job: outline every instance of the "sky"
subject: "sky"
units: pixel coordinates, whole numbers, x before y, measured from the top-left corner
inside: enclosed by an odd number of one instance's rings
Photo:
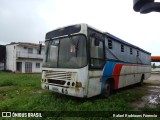
[[[143,49],[147,51],[152,53],[152,55],[160,55],[160,13],[153,12],[148,14],[141,14],[138,12],[134,12],[133,7],[133,0],[0,0],[0,44],[4,45],[13,42],[29,42],[38,43],[45,40],[45,34],[50,31],[64,26],[77,24],[82,23],[86,23],[93,27],[105,32],[108,32],[122,39]]]

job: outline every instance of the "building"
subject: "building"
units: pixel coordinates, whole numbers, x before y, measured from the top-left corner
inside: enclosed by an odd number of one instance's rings
[[[13,72],[30,73],[36,73],[41,72],[41,69],[43,60],[44,50],[44,46],[42,46],[42,50],[40,55],[39,52],[39,44],[28,43],[20,42],[16,43],[14,42],[15,43],[11,43],[7,45],[6,46],[6,70],[9,70]]]
[[[5,70],[6,58],[6,47],[4,45],[0,45],[0,70]]]

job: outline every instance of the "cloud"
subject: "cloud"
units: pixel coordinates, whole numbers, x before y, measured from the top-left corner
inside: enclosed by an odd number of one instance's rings
[[[133,5],[132,0],[122,0],[124,1],[116,0],[0,0],[0,44],[4,44],[12,42],[33,42],[38,43],[38,41],[44,41],[45,35],[48,31],[61,27],[73,24],[82,23],[86,23],[102,31],[106,31],[124,40],[151,52],[156,55],[160,55],[158,48],[160,43],[159,41],[160,37],[159,34],[160,22],[160,18],[159,13],[152,13],[144,15],[133,11]]]
[[[17,42],[22,41],[20,42],[27,41],[37,42],[41,40],[41,42],[43,37],[44,39],[45,34],[43,33],[47,32],[45,30],[45,23],[39,14],[39,0],[33,0],[35,1],[29,0],[16,0],[12,1],[8,0],[4,0],[0,1],[0,23],[0,32],[1,30],[0,37],[0,41],[3,41],[3,43]]]

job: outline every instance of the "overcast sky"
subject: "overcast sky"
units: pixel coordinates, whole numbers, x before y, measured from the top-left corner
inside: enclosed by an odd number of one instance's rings
[[[7,44],[11,42],[32,42],[37,43],[40,41],[44,41],[46,32],[50,31],[59,27],[80,23],[86,23],[102,31],[106,31],[130,43],[140,47],[143,49],[152,53],[152,55],[160,55],[160,13],[155,13],[155,12],[147,14],[141,14],[133,11],[133,0],[0,0],[0,44]]]

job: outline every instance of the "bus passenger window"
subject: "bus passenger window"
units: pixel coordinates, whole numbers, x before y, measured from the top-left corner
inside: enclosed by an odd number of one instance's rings
[[[108,48],[111,49],[112,49],[112,40],[109,39],[108,42]]]
[[[124,45],[121,45],[121,52],[124,52]]]
[[[139,56],[139,51],[137,51],[137,56]]]
[[[130,54],[132,55],[133,54],[132,49],[131,47],[130,49]]]

